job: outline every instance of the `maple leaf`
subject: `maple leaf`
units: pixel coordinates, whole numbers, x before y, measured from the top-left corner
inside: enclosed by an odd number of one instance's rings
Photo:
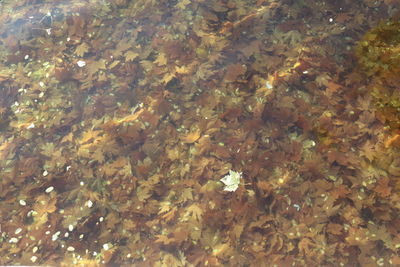
[[[299,251],[301,252],[305,255],[309,254],[312,248],[316,246],[315,245],[311,240],[312,239],[306,238],[302,238],[298,244]]]
[[[82,43],[76,47],[75,52],[75,54],[79,57],[83,57],[85,53],[89,51],[89,45],[83,42],[84,43]]]
[[[212,229],[208,229],[204,231],[201,239],[201,243],[206,247],[214,248],[221,244],[221,236],[219,230],[215,231],[211,230]]]
[[[34,210],[39,214],[48,213],[53,213],[56,209],[56,205],[57,199],[54,197],[52,198],[46,195],[39,195],[41,196],[37,197],[36,202],[34,206]]]
[[[140,201],[144,201],[148,199],[152,194],[150,191],[151,191],[150,188],[141,186],[140,185],[137,189],[137,196]]]
[[[330,82],[331,78],[328,73],[323,73],[319,75],[318,75],[315,80],[318,85],[321,86],[328,86],[329,82]]]
[[[172,206],[171,204],[172,203],[168,201],[164,201],[160,203],[160,209],[158,213],[159,214],[160,214],[170,211]]]
[[[187,208],[186,213],[188,215],[190,215],[191,219],[193,219],[199,222],[200,221],[202,217],[203,211],[197,204],[193,204]]]
[[[192,194],[193,189],[191,188],[187,188],[183,189],[183,190],[180,196],[180,197],[184,203],[185,202],[188,200],[193,200],[193,192]]]
[[[9,141],[0,140],[2,141],[0,145],[0,158],[3,160],[12,158],[14,156],[17,145],[15,141],[15,140],[12,139]]]
[[[162,66],[166,65],[167,61],[167,57],[166,57],[165,53],[161,53],[156,57],[158,58],[154,61],[158,66]]]
[[[216,72],[213,69],[212,71],[213,65],[206,63],[204,63],[199,66],[195,76],[195,78],[202,80],[206,80]]]
[[[165,150],[166,150],[167,158],[168,158],[173,161],[179,159],[180,157],[180,153],[181,155],[179,148],[176,146],[172,147],[168,146]]]
[[[374,159],[375,155],[375,151],[374,144],[372,144],[368,139],[363,145],[361,148],[360,152],[360,156],[365,156],[370,162]]]
[[[378,193],[381,197],[385,198],[391,195],[391,189],[388,184],[389,184],[389,179],[388,177],[384,177],[378,180],[378,184],[375,188],[374,191]]]
[[[232,64],[228,66],[227,69],[224,79],[227,82],[234,82],[239,76],[243,75],[246,71],[246,67],[241,64]]]
[[[177,209],[178,208],[174,207],[172,209],[165,213],[166,214],[161,215],[161,218],[165,220],[167,222],[171,221],[174,218],[177,211]]]
[[[329,223],[327,226],[327,231],[332,234],[335,235],[340,235],[342,234],[343,226],[344,225],[333,223]]]
[[[230,170],[228,175],[224,176],[220,181],[224,183],[225,185],[224,191],[234,192],[235,191],[238,189],[240,182],[241,177],[242,179],[242,173],[237,172]]]
[[[101,60],[88,62],[87,67],[88,71],[91,75],[95,74],[98,70],[102,69],[105,70],[106,68],[106,63],[104,59],[99,59]]]
[[[115,58],[119,57],[122,53],[132,47],[132,45],[129,39],[125,38],[118,43],[116,48],[113,52],[113,54],[114,58]]]
[[[178,67],[180,66],[175,66],[175,72],[179,74],[187,74],[191,71],[187,68],[189,67],[184,66]]]
[[[157,237],[156,243],[161,243],[165,245],[167,245],[175,241],[175,238],[169,238],[168,236],[162,235],[155,235],[155,237]]]
[[[125,61],[132,61],[138,57],[139,55],[139,54],[130,50],[126,52],[125,53]]]
[[[161,81],[165,84],[166,84],[172,80],[172,79],[176,77],[175,74],[176,73],[166,73]]]
[[[34,212],[33,216],[35,220],[35,226],[39,226],[47,222],[48,220],[48,214],[53,213],[56,211],[56,204],[57,200],[55,197],[51,197],[47,195],[41,195],[36,198],[36,202],[33,207]]]
[[[191,1],[189,0],[180,0],[179,3],[176,4],[176,7],[183,10],[185,9],[187,5],[191,3]]]

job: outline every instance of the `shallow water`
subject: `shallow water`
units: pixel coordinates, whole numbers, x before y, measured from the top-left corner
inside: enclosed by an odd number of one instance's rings
[[[387,88],[395,95],[396,75],[372,74],[359,66],[355,49],[365,35],[371,43],[375,37],[365,34],[380,23],[399,14],[398,1],[268,1],[193,1],[187,0],[165,1],[1,1],[0,7],[0,264],[6,265],[89,266],[393,266],[400,264],[399,249],[399,143],[397,110],[381,99],[377,99],[376,88]]]

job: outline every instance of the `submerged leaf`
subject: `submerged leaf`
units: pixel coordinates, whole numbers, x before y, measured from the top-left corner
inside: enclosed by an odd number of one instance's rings
[[[225,184],[224,192],[225,191],[233,192],[237,190],[240,183],[240,179],[242,178],[242,174],[241,172],[237,172],[230,170],[228,175],[225,176],[219,180]]]

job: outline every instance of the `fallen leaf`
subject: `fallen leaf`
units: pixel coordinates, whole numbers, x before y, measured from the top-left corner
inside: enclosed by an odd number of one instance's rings
[[[193,143],[197,141],[200,137],[200,133],[199,131],[196,131],[192,132],[181,138],[182,142],[185,143]]]

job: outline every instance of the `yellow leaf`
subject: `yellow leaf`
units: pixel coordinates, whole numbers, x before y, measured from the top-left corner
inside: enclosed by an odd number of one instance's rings
[[[157,60],[156,58],[155,63],[159,66],[161,66],[166,65],[167,61],[167,59],[165,53],[161,53],[157,56]]]
[[[193,196],[192,191],[194,190],[190,188],[186,188],[182,190],[181,197],[184,202],[186,202],[188,200],[193,200]]]
[[[182,67],[176,66],[175,69],[176,73],[181,74],[187,74],[189,73],[189,69],[187,67],[183,66]]]
[[[153,193],[151,193],[149,188],[143,186],[139,186],[137,190],[136,194],[140,202],[147,200],[152,194]]]
[[[194,132],[192,132],[188,134],[182,138],[180,139],[185,143],[193,143],[197,141],[200,137],[200,132],[196,131]]]
[[[139,54],[132,51],[127,51],[125,54],[125,61],[132,61],[139,56]]]
[[[168,222],[169,221],[170,221],[175,217],[177,210],[176,206],[175,208],[174,206],[171,210],[166,213],[162,215],[161,216],[162,219]]]
[[[178,159],[180,158],[180,154],[179,150],[175,147],[167,147],[166,149],[167,157],[171,160],[173,161]]]
[[[158,213],[159,214],[161,214],[167,212],[171,209],[172,206],[170,202],[168,201],[163,201],[165,202],[161,202],[160,205],[160,209]]]
[[[148,72],[152,70],[154,65],[154,62],[149,60],[144,60],[140,61],[140,63],[141,65],[145,71],[146,72]]]
[[[56,211],[56,205],[57,199],[54,197],[52,197],[52,198],[46,195],[41,195],[37,197],[36,202],[33,207],[35,212],[36,212],[38,217],[42,217],[43,214],[52,213]]]
[[[182,0],[176,5],[179,9],[183,9],[181,10],[185,9],[188,4],[190,4],[190,0]]]
[[[193,219],[199,222],[201,220],[203,212],[201,208],[197,205],[195,204],[193,204],[187,208],[187,214],[190,214],[192,219]]]
[[[81,43],[81,44],[77,46],[75,50],[75,54],[80,57],[83,57],[85,53],[89,51],[89,46],[85,43]]]
[[[98,130],[90,130],[88,131],[83,133],[80,142],[81,145],[89,143],[91,143],[95,140],[99,138],[102,134],[102,132]]]
[[[229,245],[225,243],[221,243],[219,244],[214,247],[213,246],[213,250],[212,252],[214,256],[218,256],[223,254],[223,253],[229,249]]]
[[[142,109],[138,111],[133,114],[127,116],[122,118],[117,121],[118,124],[124,123],[131,122],[135,121],[144,111],[144,109]]]
[[[162,80],[163,83],[166,84],[170,81],[175,77],[175,74],[173,73],[168,73],[166,74],[165,74]]]
[[[116,60],[112,62],[108,67],[109,70],[110,68],[110,70],[117,66],[120,62],[119,60]]]

